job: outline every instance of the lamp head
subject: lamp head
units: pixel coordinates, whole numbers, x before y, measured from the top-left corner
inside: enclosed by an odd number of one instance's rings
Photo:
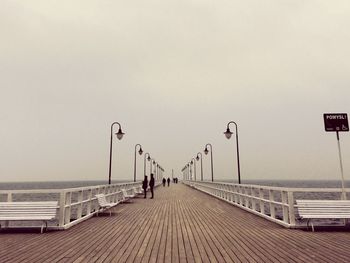
[[[207,146],[204,151],[205,154],[207,155],[209,151],[208,152]]]
[[[151,158],[148,154],[147,160],[150,161],[151,161]]]
[[[140,156],[141,155],[143,154],[143,151],[141,147],[140,148],[138,152]]]
[[[224,133],[227,139],[230,139],[233,133],[233,132],[230,131],[229,126],[226,131]]]
[[[119,128],[118,132],[116,134],[117,137],[120,141],[122,139],[125,133],[122,132],[121,128]]]
[[[153,159],[153,165],[156,163]]]
[[[198,162],[199,160],[199,156],[197,154],[196,159]]]
[[[193,164],[193,160],[191,160],[190,164],[192,165]]]

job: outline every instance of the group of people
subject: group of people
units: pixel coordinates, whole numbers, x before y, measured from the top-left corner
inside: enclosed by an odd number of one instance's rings
[[[150,176],[150,180],[148,183],[148,179],[146,174],[144,177],[144,179],[142,183],[142,187],[144,191],[144,198],[148,197],[147,196],[147,191],[148,185],[151,193],[151,197],[149,198],[153,199],[154,197],[154,188],[155,182],[154,175],[152,172]],[[165,186],[167,182],[168,188],[170,185],[170,181],[171,181],[169,177],[167,179],[163,178],[162,180],[163,186]],[[177,178],[173,178],[173,182],[176,183],[178,182]]]
[[[170,184],[170,180],[169,176],[167,180],[164,178],[162,179],[163,187],[165,187],[167,181],[168,188]]]
[[[147,194],[147,190],[148,186],[148,184],[151,192],[151,199],[155,198],[154,197],[154,189],[155,181],[153,173],[151,173],[150,178],[149,184],[148,181],[147,177],[145,174],[144,180],[142,184],[142,187],[144,191],[144,198],[146,198]]]

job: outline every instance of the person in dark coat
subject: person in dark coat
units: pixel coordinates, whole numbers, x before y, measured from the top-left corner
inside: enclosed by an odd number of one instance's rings
[[[166,179],[164,178],[162,179],[163,187],[166,185]]]
[[[149,184],[150,189],[151,193],[151,199],[155,198],[154,197],[154,193],[153,188],[154,190],[155,181],[153,173],[151,173],[151,176]]]
[[[168,177],[167,182],[169,188],[170,182],[170,178]]]
[[[144,177],[144,181],[142,183],[142,187],[144,191],[144,197],[145,199],[147,194],[148,180],[146,174]]]

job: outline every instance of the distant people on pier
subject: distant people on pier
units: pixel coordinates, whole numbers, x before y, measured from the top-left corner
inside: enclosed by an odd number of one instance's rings
[[[165,187],[166,183],[166,179],[164,177],[162,180],[163,187]]]
[[[151,193],[151,199],[155,198],[154,197],[154,192],[153,188],[154,190],[155,181],[153,173],[151,173],[151,176],[149,184],[150,189]]]
[[[168,177],[167,182],[169,188],[170,182],[170,178]]]
[[[144,198],[146,198],[147,193],[148,181],[147,177],[145,174],[144,179],[142,183],[142,187],[144,191]]]

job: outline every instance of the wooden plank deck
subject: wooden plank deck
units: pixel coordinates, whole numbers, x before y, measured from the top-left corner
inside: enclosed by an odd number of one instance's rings
[[[25,233],[4,232],[0,233],[0,262],[144,262],[321,262],[350,262],[350,232],[311,232],[286,229],[268,221],[237,208],[229,204],[181,184],[173,185],[169,187],[158,187],[155,192],[155,199],[149,199],[137,198],[131,203],[119,205],[114,209],[114,213],[110,218],[109,214],[92,218],[66,231],[51,231],[41,235],[37,232]]]

